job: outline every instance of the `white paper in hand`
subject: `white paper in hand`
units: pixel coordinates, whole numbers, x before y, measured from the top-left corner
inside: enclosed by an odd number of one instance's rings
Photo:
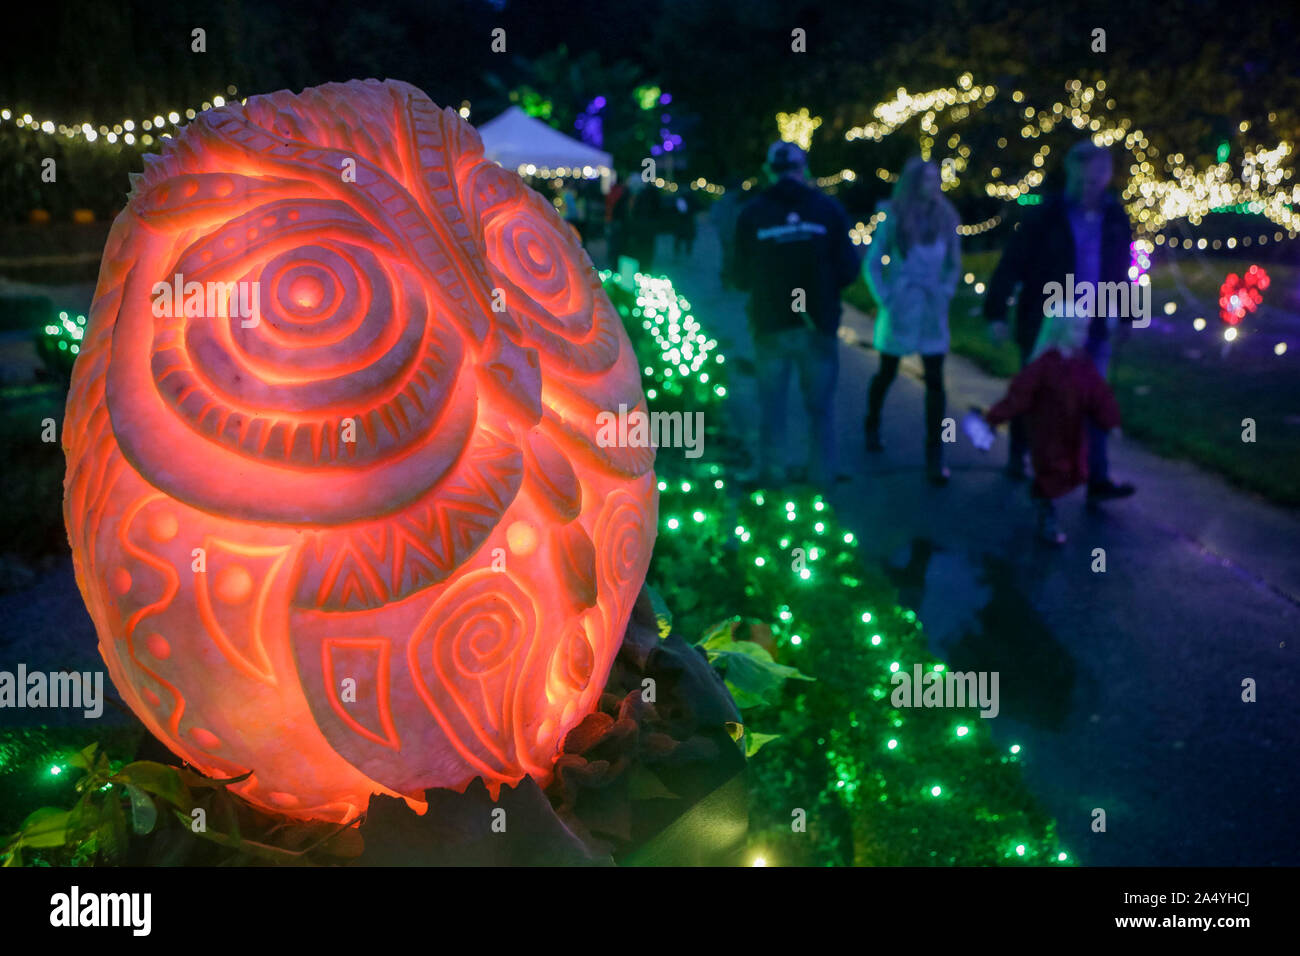
[[[995,432],[988,424],[978,410],[973,409],[964,416],[961,425],[963,431],[975,447],[986,453],[994,444]]]

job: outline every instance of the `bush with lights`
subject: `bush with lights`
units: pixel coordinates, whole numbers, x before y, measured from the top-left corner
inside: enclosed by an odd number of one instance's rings
[[[1055,836],[1055,825],[1024,787],[1017,766],[1021,747],[998,748],[974,710],[893,708],[891,673],[921,663],[940,672],[945,665],[929,652],[915,613],[897,605],[895,589],[880,573],[863,566],[854,533],[840,525],[828,503],[812,489],[740,493],[715,455],[692,460],[665,448],[658,456],[660,530],[648,579],[671,611],[674,630],[699,644],[726,676],[747,723],[752,856],[771,863],[886,865],[1066,864],[1073,861]],[[716,411],[727,394],[716,373],[726,364],[667,279],[638,276],[631,290],[606,273],[606,287],[625,321],[644,368],[650,409]],[[688,341],[694,354],[683,372]]]

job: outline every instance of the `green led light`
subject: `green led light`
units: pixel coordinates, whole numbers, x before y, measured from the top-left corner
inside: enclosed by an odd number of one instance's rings
[[[1010,752],[1013,754],[1018,754],[1022,748],[1017,744],[1010,747]]]
[[[871,642],[873,646],[877,646],[881,643],[882,639],[880,634],[872,635]]]
[[[1067,854],[1064,852],[1060,852],[1057,857],[1058,861],[1064,862],[1067,858]]]
[[[58,765],[53,765],[55,766],[50,767],[49,771],[51,775],[56,776],[60,775],[62,772],[62,767]]]
[[[799,575],[803,580],[807,580],[811,578],[811,571],[805,568],[800,571]]]
[[[1024,857],[1026,850],[1025,844],[1018,844],[1015,848],[1017,855]]]
[[[721,479],[716,479],[714,482],[715,489],[722,489],[724,486],[724,481]]]
[[[890,664],[890,673],[897,673],[900,668],[899,662],[895,661]]]
[[[669,529],[676,530],[679,526],[679,522],[677,518],[669,518],[666,523],[666,524]]]
[[[933,797],[939,797],[942,793],[941,787],[936,785],[930,789],[930,795]]]
[[[965,737],[969,732],[969,727],[964,725],[956,727],[956,736],[961,737]]]
[[[814,529],[818,534],[824,533],[825,529],[825,524],[819,521],[814,524]]]
[[[869,612],[864,612],[861,616],[861,620],[865,623],[870,623],[872,619],[872,614]]]
[[[757,556],[754,560],[755,565],[761,567],[765,565],[766,561],[762,556]]]
[[[794,645],[799,645],[803,642],[801,636],[796,634],[791,636],[791,643]]]
[[[843,537],[844,542],[848,544],[852,544],[854,540],[854,535],[850,532],[845,534]]]
[[[705,519],[705,515],[703,511],[696,510],[693,514],[693,519],[698,523],[702,523]]]
[[[657,484],[658,490],[662,492],[667,490],[667,483],[661,480]]]
[[[893,750],[899,746],[899,741],[895,738],[891,738],[887,743],[888,749]]]

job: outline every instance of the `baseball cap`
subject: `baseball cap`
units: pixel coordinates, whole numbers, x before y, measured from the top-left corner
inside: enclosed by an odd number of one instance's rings
[[[768,149],[766,162],[772,172],[779,174],[803,168],[806,163],[806,155],[800,147],[792,143],[779,141],[772,144]]]

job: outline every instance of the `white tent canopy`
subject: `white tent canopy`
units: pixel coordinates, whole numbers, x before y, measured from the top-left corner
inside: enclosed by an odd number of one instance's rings
[[[589,176],[608,175],[612,164],[611,155],[561,133],[540,120],[530,116],[517,106],[513,106],[478,128],[485,148],[485,155],[508,169],[546,175],[562,169],[581,174],[584,168],[590,168]]]

